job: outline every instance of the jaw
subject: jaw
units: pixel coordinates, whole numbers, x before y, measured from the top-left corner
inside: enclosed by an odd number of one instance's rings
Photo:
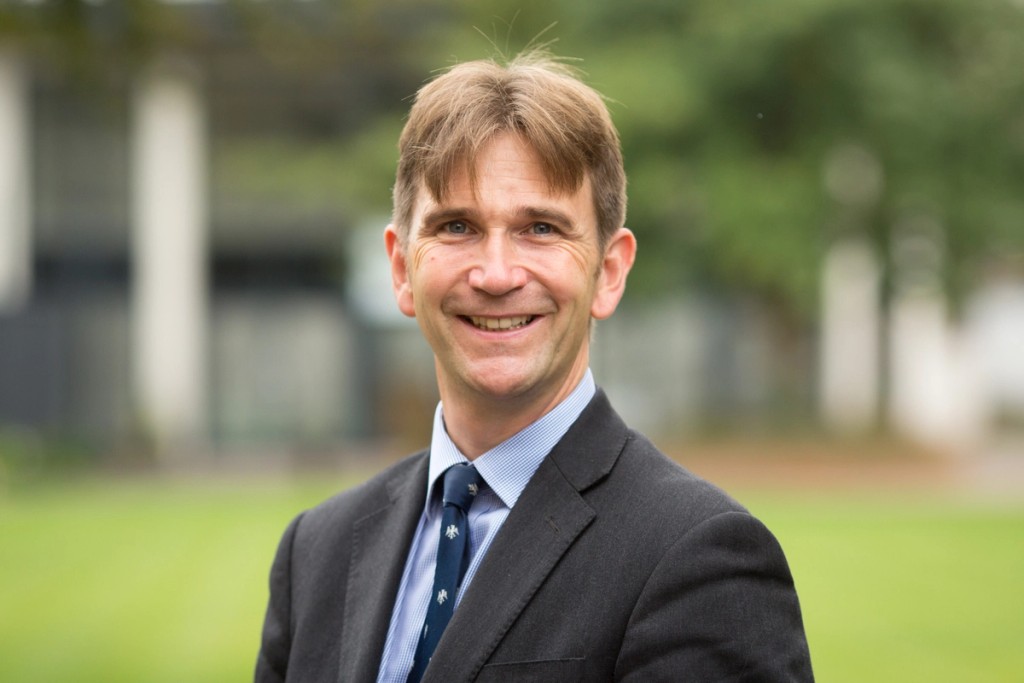
[[[460,315],[448,320],[451,326],[442,342],[446,348],[440,354],[452,375],[485,384],[497,379],[529,374],[539,356],[544,356],[542,349],[546,342],[546,328],[552,320],[546,316],[535,315],[483,316]]]
[[[549,394],[561,394],[563,383],[570,382],[572,388],[585,371],[589,361],[589,333],[584,333],[581,338],[566,338],[564,330],[553,335],[551,328],[556,318],[544,315],[487,318],[485,329],[481,329],[480,321],[461,317],[456,318],[454,328],[435,350],[439,385],[475,402],[493,400],[505,404],[510,400],[527,400],[542,399]],[[576,349],[570,353],[563,353],[569,349]]]

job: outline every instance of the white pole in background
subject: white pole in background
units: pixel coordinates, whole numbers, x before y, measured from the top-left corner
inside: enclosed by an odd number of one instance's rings
[[[206,435],[207,375],[207,327],[208,305],[206,261],[207,237],[206,136],[203,100],[196,80],[178,70],[155,70],[143,76],[133,96],[133,292],[132,301],[134,381],[136,404],[144,426],[161,451],[180,451]]]
[[[826,257],[823,272],[820,385],[821,406],[824,418],[829,427],[845,433],[864,432],[873,426],[878,417],[880,362],[880,270],[875,256],[864,240],[847,240],[832,246]]]
[[[925,215],[911,215],[896,224],[893,243],[894,291],[890,309],[889,331],[890,371],[890,400],[889,409],[891,424],[900,433],[920,443],[951,454],[968,455],[975,453],[985,437],[987,406],[977,367],[978,361],[970,356],[970,347],[963,343],[958,329],[951,323],[941,282],[941,272],[944,255],[944,231],[940,221]]]
[[[16,54],[0,51],[0,313],[15,311],[25,303],[30,293],[32,272],[31,225],[31,198],[30,127],[28,78],[24,64]]]

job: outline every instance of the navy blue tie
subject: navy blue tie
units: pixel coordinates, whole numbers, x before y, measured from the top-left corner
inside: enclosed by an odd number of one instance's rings
[[[433,588],[424,624],[416,649],[413,666],[407,679],[408,683],[419,683],[445,628],[452,617],[457,593],[468,564],[469,554],[467,512],[478,491],[482,480],[479,474],[472,465],[464,463],[450,467],[444,474],[443,507]]]

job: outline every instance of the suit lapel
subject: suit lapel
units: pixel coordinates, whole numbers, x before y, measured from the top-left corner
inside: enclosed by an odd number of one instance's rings
[[[387,496],[379,509],[357,520],[353,526],[353,543],[347,584],[341,643],[339,682],[374,681],[377,676],[394,603],[410,544],[423,508],[425,497],[428,457],[422,454],[405,472],[399,472],[387,484]]]
[[[563,555],[595,517],[595,513],[580,494],[605,476],[614,465],[626,441],[627,431],[600,389],[592,402],[537,470],[499,532],[438,645],[423,681],[452,682],[469,681],[474,678]],[[457,646],[466,642],[474,643],[468,651]]]

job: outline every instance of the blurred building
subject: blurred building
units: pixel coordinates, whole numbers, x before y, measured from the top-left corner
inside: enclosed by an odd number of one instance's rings
[[[353,6],[340,24],[329,3],[289,3],[311,13],[289,38],[289,22],[245,25],[216,3],[157,4],[195,20],[184,28],[126,29],[116,3],[100,3],[79,18],[95,48],[79,54],[81,34],[51,36],[68,53],[57,62],[38,53],[46,38],[0,41],[0,430],[23,429],[106,445],[148,440],[167,452],[281,445],[317,448],[358,437],[424,435],[436,396],[430,352],[412,322],[401,317],[393,304],[382,243],[397,136],[409,97],[427,75],[424,67],[444,62],[419,52],[441,10],[426,3],[404,6],[392,17],[384,7]],[[806,428],[820,421],[839,432],[864,433],[886,426],[940,448],[971,449],[995,426],[1019,424],[1024,414],[1024,288],[1012,277],[988,283],[970,297],[962,323],[953,323],[934,279],[930,242],[918,240],[897,275],[892,305],[882,306],[882,258],[861,244],[838,244],[824,263],[820,330],[793,329],[760,299],[733,292],[680,292],[656,302],[627,299],[617,315],[597,326],[593,369],[631,425],[676,437],[701,430]],[[102,47],[108,35],[120,35],[124,45]]]
[[[377,375],[379,323],[351,308],[345,288],[354,256],[348,253],[355,223],[367,206],[357,207],[337,190],[344,181],[332,173],[359,165],[341,149],[341,142],[416,89],[416,76],[402,66],[416,40],[381,55],[359,43],[380,38],[359,24],[388,19],[353,9],[344,27],[330,25],[335,16],[328,6],[309,7],[302,21],[309,35],[261,37],[267,16],[241,17],[212,2],[132,12],[165,22],[134,36],[139,18],[115,5],[31,7],[26,3],[25,33],[0,37],[0,431],[18,429],[105,445],[144,440],[170,452],[238,443],[323,445],[341,438],[376,434],[387,426],[374,407],[390,386]],[[413,12],[391,26],[397,43],[407,31],[430,29]],[[197,35],[183,38],[169,18],[185,19]],[[343,51],[328,49],[348,31],[356,35]],[[389,184],[379,184],[385,211]],[[58,45],[56,55],[44,52],[50,42]],[[136,55],[133,38],[146,43]]]
[[[435,395],[431,354],[416,329],[394,306],[381,237],[388,207],[369,217],[334,199],[328,188],[340,180],[320,177],[317,186],[273,186],[279,175],[262,168],[278,155],[282,164],[321,144],[335,154],[334,132],[318,135],[316,120],[330,130],[357,93],[325,86],[310,103],[308,93],[277,90],[246,69],[202,68],[198,60],[172,60],[152,65],[96,96],[8,56],[0,96],[19,116],[9,117],[0,137],[19,161],[7,176],[7,192],[22,202],[7,204],[0,235],[18,275],[5,287],[0,321],[0,424],[115,443],[142,437],[171,447],[302,444],[314,447],[353,437],[423,433]],[[766,422],[778,417],[778,361],[771,317],[751,302],[697,295],[657,305],[628,301],[619,315],[598,327],[593,366],[632,423],[644,429],[680,434],[703,423]],[[803,339],[797,354],[807,356],[810,340]]]

